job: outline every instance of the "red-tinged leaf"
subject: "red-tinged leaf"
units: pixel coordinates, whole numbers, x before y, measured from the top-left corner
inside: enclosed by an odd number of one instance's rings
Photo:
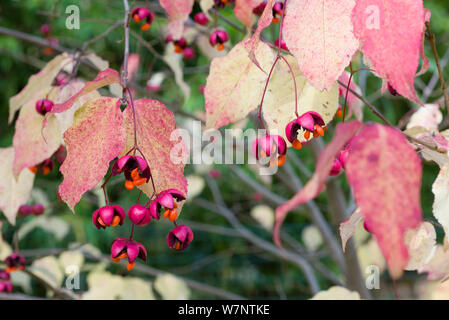
[[[137,72],[138,71],[140,58],[138,54],[136,54],[132,53],[134,54],[130,54],[128,58],[128,69],[127,67],[128,75],[128,81],[131,81],[134,77]]]
[[[354,235],[358,226],[362,221],[363,223],[363,218],[359,209],[356,209],[348,219],[341,223],[340,224],[339,230],[341,239],[343,252],[345,252],[345,249],[347,241]]]
[[[235,15],[239,20],[241,22],[247,27],[250,28],[252,25],[254,16],[253,12],[252,12],[255,7],[261,3],[261,1],[259,0],[236,0],[235,5],[234,11]]]
[[[280,229],[288,213],[295,208],[304,203],[311,200],[317,196],[324,190],[325,186],[324,184],[331,170],[334,161],[339,151],[341,151],[346,144],[357,132],[364,125],[358,121],[350,121],[352,122],[341,123],[337,125],[335,134],[332,140],[323,150],[320,154],[316,166],[315,171],[312,177],[307,183],[295,196],[285,203],[279,206],[276,210],[276,220],[273,234],[273,238],[278,247],[282,247],[280,239]]]
[[[420,69],[415,76],[419,76],[427,72],[429,68],[430,64],[429,60],[425,54],[425,39],[426,25],[425,23],[430,23],[431,15],[431,11],[428,9],[424,9],[424,23],[422,35],[421,47],[420,48],[420,56],[422,60],[422,64]]]
[[[68,54],[62,54],[57,56],[47,63],[45,67],[38,73],[30,77],[26,86],[22,89],[20,93],[9,99],[9,123],[13,120],[15,112],[20,109],[20,107],[26,103],[35,96],[35,94],[44,89],[50,87],[54,79],[60,71],[70,63],[72,59]]]
[[[172,112],[166,108],[164,104],[156,100],[140,99],[133,102],[136,114],[136,121],[137,141],[139,148],[142,152],[150,167],[155,184],[156,192],[160,192],[172,188],[178,189],[186,195],[187,193],[187,181],[183,174],[185,163],[182,162],[176,163],[176,159],[172,159],[172,152],[179,150],[187,151],[183,142],[175,141],[171,141],[170,137],[172,133],[176,128],[175,118]],[[131,107],[129,105],[124,112],[124,118],[127,135],[127,141],[125,146],[122,151],[122,156],[134,147],[134,136],[133,115]],[[149,197],[154,193],[151,181],[139,187]],[[178,149],[180,143],[182,144],[182,148]]]
[[[17,181],[13,175],[13,170],[14,151],[12,147],[0,149],[1,166],[0,167],[0,209],[11,224],[15,224],[17,212],[20,206],[28,202],[32,189],[35,175],[30,170],[26,169],[20,172]]]
[[[184,24],[187,20],[190,13],[191,13],[194,2],[194,0],[160,0],[160,4],[166,11],[169,17],[168,21],[169,21],[168,29],[174,40],[178,39],[183,35]]]
[[[371,233],[373,233],[386,260],[390,274],[394,278],[400,277],[408,262],[409,257],[407,248],[404,242],[404,234],[409,229],[416,228],[422,220],[422,214],[420,204],[420,191],[422,171],[422,166],[418,155],[401,132],[389,127],[378,124],[366,126],[351,142],[351,147],[346,166],[346,174],[353,191],[356,203],[360,210]]]
[[[319,90],[330,89],[349,63],[358,48],[358,42],[354,36],[351,15],[355,2],[354,0],[329,1],[325,0],[315,0],[313,1],[293,1],[288,3],[284,25],[283,35],[287,46],[296,58],[302,72],[307,78],[309,82]]]
[[[272,13],[272,9],[275,3],[275,0],[268,0],[265,8],[260,18],[259,18],[256,30],[251,38],[243,44],[246,50],[247,50],[250,58],[260,69],[264,70],[259,63],[256,55],[256,51],[258,47],[261,43],[260,38],[261,32],[272,23],[273,14]]]
[[[86,82],[85,86],[78,92],[70,98],[64,102],[57,104],[55,104],[51,112],[52,113],[60,113],[67,110],[71,108],[74,103],[82,96],[100,88],[114,83],[120,83],[120,77],[117,71],[109,68],[102,71],[100,71],[94,80]]]
[[[97,91],[93,91],[79,98],[69,110],[57,114],[47,113],[44,117],[35,111],[35,102],[40,99],[46,98],[57,103],[66,100],[84,87],[84,82],[78,79],[74,79],[64,86],[54,87],[45,89],[39,93],[22,107],[17,121],[15,125],[15,134],[13,140],[13,145],[15,154],[13,170],[16,177],[25,168],[35,166],[51,156],[59,147],[63,141],[62,134],[72,125],[74,114],[79,107],[89,100],[100,97]]]
[[[387,1],[381,0],[358,0],[352,15],[355,36],[361,41],[363,53],[370,61],[377,74],[388,82],[401,95],[415,102],[421,104],[414,88],[414,80],[419,64],[420,51],[422,44],[425,16],[422,0],[391,0]]]
[[[206,128],[218,128],[243,118],[258,106],[268,76],[252,63],[244,47],[245,43],[240,42],[224,57],[213,59],[205,90],[205,106],[207,114],[206,123]],[[275,58],[274,51],[267,45],[262,42],[255,52],[256,56],[264,70],[268,70],[271,66]]]
[[[44,123],[43,127],[45,128],[47,120],[55,117],[58,121],[62,140],[62,135],[66,130],[72,126],[75,112],[83,105],[88,101],[94,99],[101,97],[101,96],[97,90],[95,90],[90,92],[79,97],[68,110],[64,111],[60,113],[49,113],[45,116]],[[54,90],[55,94],[51,96],[55,96],[55,99],[51,98],[55,104],[61,103],[67,100],[81,90],[85,85],[85,81],[78,79],[74,79],[63,86],[59,86],[58,90]]]
[[[126,135],[123,123],[123,116],[120,109],[120,101],[118,98],[102,97],[97,99],[89,101],[85,104],[76,112],[73,126],[65,132],[64,137],[67,150],[67,156],[64,162],[60,168],[61,173],[64,175],[64,179],[58,190],[61,200],[65,201],[72,210],[79,201],[84,193],[97,185],[108,171],[110,161],[117,157],[123,149],[126,139]]]
[[[14,155],[15,153],[13,169],[14,175],[17,177],[22,170],[40,163],[51,156],[58,148],[62,142],[62,137],[58,120],[52,115],[47,119],[45,127],[43,127],[44,117],[36,111],[35,105],[36,101],[46,98],[49,93],[48,99],[58,91],[57,87],[50,92],[49,88],[38,93],[21,108],[20,113],[15,125],[15,133],[13,139]]]

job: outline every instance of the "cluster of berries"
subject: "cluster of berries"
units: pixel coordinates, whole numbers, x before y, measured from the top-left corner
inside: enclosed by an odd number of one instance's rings
[[[350,145],[350,141],[344,148],[344,149],[340,151],[335,159],[331,170],[330,175],[333,176],[339,175],[342,169],[345,169],[346,163],[348,158]]]
[[[37,203],[36,204],[30,205],[26,204],[19,207],[18,212],[19,215],[24,217],[30,215],[38,216],[43,214],[45,212],[45,208],[43,204]]]
[[[226,7],[224,6],[229,5],[236,2],[235,1],[235,0],[214,0],[214,6],[217,8],[221,8],[219,9]]]
[[[6,265],[6,269],[0,269],[0,293],[11,293],[13,289],[12,283],[10,281],[10,273],[16,271],[24,269],[26,262],[24,257],[17,254],[18,253],[13,253],[6,258],[2,263]]]
[[[297,131],[302,130],[304,138],[307,142],[311,137],[316,138],[320,136],[324,136],[324,133],[327,129],[323,119],[320,114],[312,111],[309,111],[300,116],[296,119],[288,123],[285,129],[285,133],[288,141],[292,144],[293,148],[300,150],[304,143],[299,140]],[[267,135],[254,141],[252,148],[255,156],[257,160],[268,157],[270,158],[270,166],[281,166],[285,163],[287,150],[287,144],[283,137],[276,135]]]
[[[48,24],[44,24],[40,27],[40,31],[42,35],[48,42],[50,44],[54,46],[58,45],[58,43],[59,43],[57,39],[52,37],[51,34],[51,29],[49,25]],[[52,47],[46,47],[43,49],[43,53],[48,56],[49,55],[53,54],[54,51]]]
[[[53,169],[55,165],[55,161],[52,159],[54,159],[61,165],[64,161],[66,157],[67,153],[66,149],[62,144],[55,153],[49,158],[34,166],[27,168],[31,171],[35,174],[36,174],[40,171],[43,175],[48,175]]]
[[[188,60],[194,59],[196,55],[194,50],[192,47],[188,47],[187,40],[183,37],[179,38],[178,40],[174,40],[172,36],[173,35],[168,35],[165,41],[168,43],[173,42],[174,46],[174,52],[179,54],[183,54],[183,57]]]
[[[45,98],[46,99],[41,99],[36,102],[35,106],[36,112],[44,116],[49,112],[51,112],[54,106],[54,102],[50,100]],[[60,72],[54,79],[52,84],[53,88],[62,86],[66,84],[69,78],[66,73],[62,72]]]
[[[128,211],[128,217],[134,226],[147,226],[153,219],[159,220],[161,216],[168,219],[175,224],[175,228],[168,233],[166,241],[169,247],[178,251],[181,251],[187,248],[193,239],[193,232],[187,225],[177,225],[175,220],[179,217],[177,209],[179,203],[185,200],[185,196],[181,191],[174,189],[168,189],[157,194],[154,199],[150,199],[145,205],[137,204],[130,207]],[[125,177],[125,188],[131,190],[136,186],[140,186],[146,183],[151,179],[151,171],[145,159],[136,155],[125,155],[117,160],[113,165],[111,175],[117,175],[123,173]],[[118,262],[122,259],[128,259],[127,270],[131,270],[134,267],[136,258],[146,261],[147,252],[144,246],[140,243],[132,239],[133,231],[131,231],[131,236],[128,238],[121,237],[114,240],[111,247],[111,258],[114,262]],[[122,207],[115,205],[107,205],[96,210],[93,214],[92,219],[94,226],[98,229],[105,229],[108,227],[113,227],[124,224],[125,218],[125,212]]]
[[[186,39],[182,37],[175,41],[170,34],[166,39],[166,43],[173,42],[174,46],[174,52],[179,54],[183,54],[184,59],[190,60],[195,58],[195,52],[193,48],[188,46]],[[217,51],[222,51],[225,47],[225,43],[229,40],[229,36],[227,32],[223,30],[218,29],[210,34],[209,38],[209,42],[212,47],[217,47]]]
[[[284,7],[284,3],[279,1],[278,1],[273,5],[272,14],[273,18],[272,19],[272,23],[276,23],[274,24],[280,23],[280,19],[283,13]],[[263,1],[257,6],[253,9],[253,13],[258,16],[261,16],[264,11],[267,4],[267,0]]]

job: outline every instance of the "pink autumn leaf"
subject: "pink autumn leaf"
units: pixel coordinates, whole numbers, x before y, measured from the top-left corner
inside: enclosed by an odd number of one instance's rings
[[[315,171],[312,177],[307,183],[295,196],[285,203],[280,206],[276,209],[276,220],[274,229],[273,238],[278,247],[282,247],[280,240],[280,229],[288,213],[298,206],[311,200],[317,196],[324,190],[325,186],[324,184],[330,172],[335,159],[338,153],[343,149],[346,144],[356,133],[363,125],[360,121],[352,121],[351,122],[341,123],[337,125],[335,134],[332,140],[323,150],[320,154],[316,166]]]
[[[352,19],[354,26],[354,33],[361,43],[363,52],[370,61],[377,74],[386,81],[401,95],[415,102],[421,104],[414,88],[414,80],[419,64],[419,59],[423,36],[425,14],[422,0],[411,0],[407,1],[399,0],[358,0],[352,14]]]
[[[134,77],[137,72],[138,71],[140,58],[138,54],[133,54],[130,54],[128,60],[128,69],[127,67],[128,75],[128,81],[131,81]]]
[[[358,47],[358,42],[354,36],[351,15],[355,2],[351,0],[328,1],[324,0],[316,0],[312,1],[293,1],[288,3],[285,19],[283,35],[287,46],[297,60],[302,72],[313,86],[320,90],[329,90],[351,60]]]
[[[124,147],[126,138],[125,130],[123,126],[123,117],[120,107],[120,101],[118,98],[102,97],[94,100],[90,100],[76,112],[73,126],[65,132],[64,137],[67,150],[67,156],[60,169],[64,179],[58,190],[59,197],[73,210],[75,206],[79,201],[84,193],[97,185],[108,171],[110,161],[117,157]]]
[[[430,64],[429,60],[425,54],[425,50],[424,52],[425,47],[424,42],[425,44],[425,37],[426,25],[425,23],[429,23],[430,21],[431,15],[431,11],[428,9],[424,9],[424,22],[423,28],[421,45],[420,50],[420,55],[422,60],[422,64],[420,69],[416,75],[417,76],[419,76],[427,72],[429,68]]]
[[[176,152],[186,152],[186,148],[183,142],[176,139],[171,139],[171,134],[176,128],[175,118],[172,112],[166,108],[164,104],[156,100],[141,99],[134,101],[136,117],[137,143],[145,158],[149,164],[157,192],[173,188],[178,189],[187,195],[187,181],[183,174],[185,162],[179,160],[186,154],[180,155]],[[127,136],[127,140],[126,144],[122,150],[122,155],[128,152],[134,145],[134,131],[132,110],[129,105],[124,112],[124,119]],[[153,190],[151,182],[149,182],[139,188],[149,196],[153,195]]]
[[[261,3],[261,0],[236,0],[235,5],[234,11],[235,15],[239,20],[241,22],[248,28],[252,26],[253,19],[254,15],[252,11],[255,7]]]
[[[354,235],[360,223],[363,222],[363,218],[359,209],[356,209],[348,219],[341,223],[340,224],[339,230],[341,239],[343,252],[345,252],[345,249],[347,241]]]
[[[360,210],[371,233],[373,233],[386,260],[390,274],[395,279],[401,276],[408,263],[409,257],[407,248],[404,242],[404,235],[407,230],[418,226],[422,219],[422,215],[420,203],[420,191],[422,171],[422,166],[418,155],[402,133],[395,129],[379,124],[373,124],[364,128],[351,142],[351,147],[346,166],[346,174],[353,191],[356,203]]]
[[[51,112],[52,113],[60,113],[67,110],[72,107],[72,106],[76,101],[78,99],[82,96],[100,88],[114,83],[121,83],[120,77],[117,71],[109,68],[102,71],[100,71],[94,80],[86,82],[85,86],[78,92],[70,98],[64,102],[57,104],[55,104]]]
[[[184,24],[187,20],[190,13],[191,13],[194,2],[194,0],[160,0],[160,4],[166,11],[169,17],[168,21],[169,23],[168,28],[169,32],[175,41],[183,35]]]
[[[36,111],[35,105],[38,100],[46,98],[50,90],[45,88],[44,91],[39,92],[35,97],[31,99],[21,108],[20,113],[15,125],[15,133],[13,139],[14,155],[15,153],[13,169],[14,175],[17,177],[22,170],[40,163],[51,156],[58,148],[61,144],[62,138],[58,121],[54,116],[48,118],[45,127],[43,127],[44,117]]]
[[[256,51],[258,47],[262,42],[260,40],[260,36],[263,30],[267,27],[272,23],[273,14],[272,13],[272,9],[275,3],[275,0],[268,0],[265,8],[260,18],[259,18],[256,30],[250,39],[244,43],[244,47],[248,52],[251,61],[259,67],[259,69],[264,70],[260,65],[256,56]]]

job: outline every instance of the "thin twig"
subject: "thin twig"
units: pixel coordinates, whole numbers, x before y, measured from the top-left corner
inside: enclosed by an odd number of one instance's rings
[[[426,36],[430,43],[435,60],[440,78],[441,87],[443,91],[443,93],[446,109],[449,115],[449,95],[447,89],[446,82],[445,82],[443,73],[439,58],[438,52],[436,46],[435,36],[431,31],[430,23],[426,21],[426,27],[427,31]]]
[[[124,58],[122,74],[122,81],[125,89],[126,87],[127,89],[128,73],[128,68],[129,46],[129,19],[130,15],[129,8],[129,4],[127,0],[123,0],[124,8],[125,8],[124,27],[124,37],[125,41],[124,46]],[[124,90],[124,102],[126,98],[126,93]]]
[[[208,178],[206,179],[211,190],[216,203],[214,204],[202,199],[194,199],[193,201],[200,206],[204,208],[218,213],[227,219],[234,229],[241,233],[243,237],[256,246],[278,257],[291,262],[298,266],[303,271],[312,292],[313,293],[319,292],[320,288],[311,266],[304,258],[288,250],[280,250],[273,244],[257,236],[242,225],[231,210],[227,208],[216,183],[214,180]]]
[[[11,36],[15,38],[29,42],[43,47],[49,47],[59,52],[63,52],[74,53],[74,50],[63,47],[58,44],[53,43],[43,38],[38,37],[25,33],[0,26],[0,34]]]
[[[430,80],[423,90],[422,97],[422,101],[425,103],[432,94],[436,85],[437,85],[439,79],[439,73],[438,68],[433,74]],[[449,61],[449,48],[448,48],[440,62],[441,68],[444,69]],[[421,78],[417,78],[417,80],[419,79]]]
[[[242,300],[247,299],[241,296],[219,288],[210,285],[186,278],[173,274],[175,276],[186,283],[186,285],[201,292],[215,296],[223,299],[236,300]],[[155,277],[166,274],[171,274],[169,273],[143,264],[138,261],[133,269],[143,274],[149,275]],[[92,259],[103,262],[107,264],[111,264],[112,262],[109,257],[110,256],[104,255],[99,256],[90,254],[89,252],[82,252],[86,257]]]
[[[320,231],[333,259],[334,259],[344,273],[347,267],[346,266],[342,250],[338,243],[339,243],[329,226],[324,216],[314,201],[310,201],[304,204],[309,212],[309,218]],[[274,193],[250,177],[241,169],[235,165],[230,165],[229,168],[235,174],[246,184],[256,191],[261,193],[267,200],[276,205],[280,205],[289,200]]]
[[[369,109],[377,116],[387,125],[397,130],[403,134],[409,139],[416,143],[421,145],[433,151],[435,151],[441,153],[447,153],[444,151],[439,149],[439,148],[421,140],[409,135],[398,129],[387,119],[382,114],[376,107],[369,102],[361,95],[352,89],[347,87],[347,85],[339,80],[337,82],[346,89],[348,90],[355,96],[368,106]]]
[[[345,275],[346,277],[346,284],[350,289],[358,291],[363,299],[370,299],[371,296],[366,286],[364,278],[361,271],[356,248],[353,239],[350,239],[347,244],[344,256],[347,268]],[[336,225],[348,219],[348,215],[346,201],[343,192],[336,179],[329,179],[326,183],[326,191],[329,210]],[[322,139],[314,139],[310,144],[311,149],[316,159],[317,159],[324,148],[324,144]]]

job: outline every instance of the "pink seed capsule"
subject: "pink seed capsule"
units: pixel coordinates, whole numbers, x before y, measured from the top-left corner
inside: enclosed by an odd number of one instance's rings
[[[342,167],[341,163],[338,158],[335,158],[331,170],[329,174],[331,176],[336,176],[340,174]]]
[[[50,26],[46,24],[43,24],[40,28],[40,32],[41,32],[43,36],[47,36],[50,32]]]
[[[194,49],[189,47],[185,48],[183,52],[183,56],[186,60],[190,60],[194,59],[196,55]]]
[[[282,40],[280,44],[281,49],[285,50],[289,50],[288,49],[284,40]],[[280,39],[278,39],[280,38],[276,39],[274,43],[276,47],[280,47],[279,46]]]
[[[196,23],[203,26],[208,24],[209,23],[209,19],[207,17],[205,13],[200,12],[200,13],[195,14],[194,19]]]
[[[37,112],[42,115],[45,115],[46,113],[51,111],[54,105],[54,103],[50,100],[46,99],[42,99],[37,101],[35,107]]]
[[[150,223],[152,218],[150,211],[147,207],[144,206],[139,204],[134,204],[136,205],[131,206],[128,212],[128,216],[133,223],[140,226],[144,226]]]
[[[39,204],[34,204],[32,207],[32,214],[37,216],[43,214],[45,211],[45,207],[41,204],[37,203]]]
[[[30,205],[21,205],[18,210],[18,214],[22,216],[26,216],[32,213],[33,209],[32,211],[32,206]]]

